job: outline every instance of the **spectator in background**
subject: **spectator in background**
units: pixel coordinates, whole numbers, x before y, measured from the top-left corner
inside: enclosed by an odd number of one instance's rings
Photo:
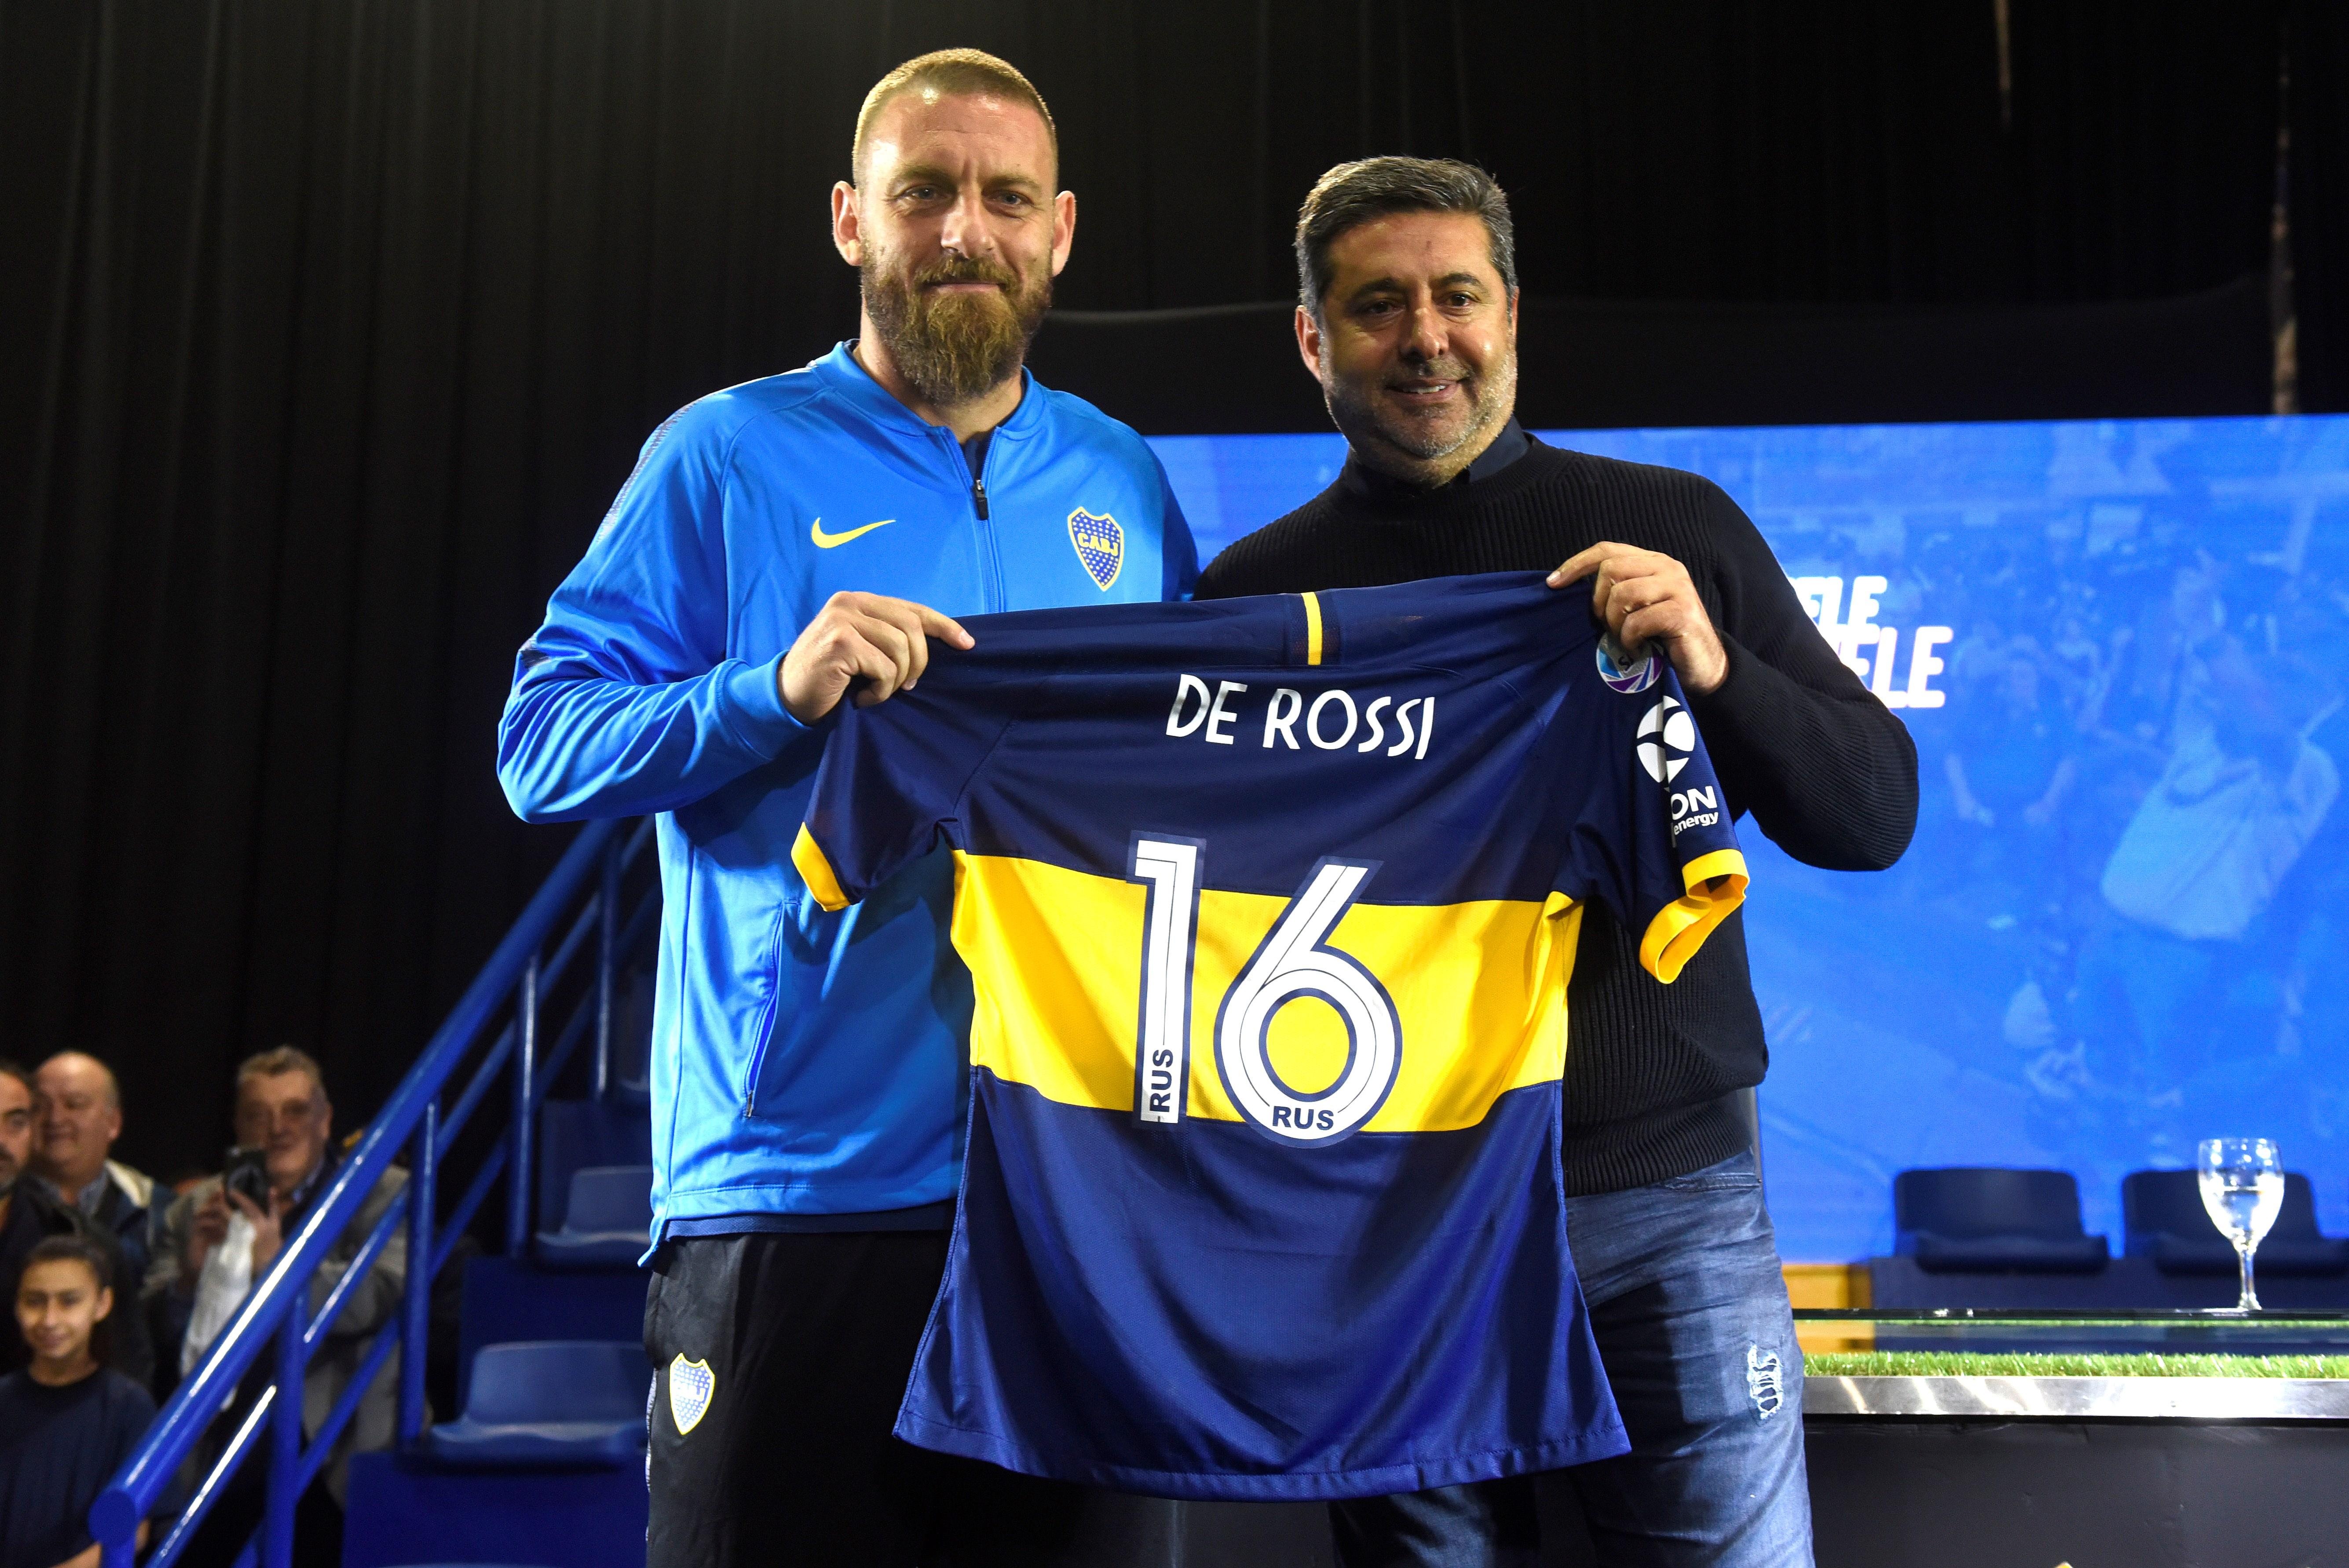
[[[101,1364],[98,1343],[115,1307],[109,1253],[98,1242],[78,1234],[46,1237],[33,1248],[13,1292],[13,1319],[32,1353],[28,1365],[0,1379],[0,1568],[98,1568],[100,1553],[85,1528],[88,1509],[107,1482],[131,1452],[155,1416],[155,1404],[145,1387]],[[148,1528],[142,1522],[138,1544],[144,1546]]]
[[[166,1213],[144,1288],[168,1381],[192,1370],[333,1181],[339,1157],[331,1141],[332,1109],[316,1061],[290,1045],[248,1057],[237,1070],[234,1118],[239,1150],[257,1152],[266,1179],[265,1202],[230,1190],[217,1174],[177,1198]],[[404,1227],[398,1228],[349,1297],[310,1364],[304,1389],[305,1435],[312,1437],[358,1372],[371,1337],[398,1310],[407,1267]],[[324,1472],[325,1496],[316,1488],[302,1501],[297,1556],[335,1560],[350,1454],[389,1447],[394,1438],[398,1362],[395,1352],[357,1406]],[[392,1168],[377,1182],[314,1276],[308,1311],[317,1314],[407,1181],[406,1171]],[[245,1466],[194,1543],[187,1561],[231,1560],[259,1516],[264,1466]],[[249,1408],[272,1374],[266,1355],[250,1368],[234,1413]]]
[[[106,1256],[109,1278],[121,1277],[119,1252],[111,1238],[75,1208],[57,1200],[42,1181],[25,1179],[34,1152],[40,1098],[34,1078],[18,1065],[0,1058],[0,1298],[14,1301],[20,1275],[32,1253],[48,1238],[78,1236],[94,1243]],[[150,1340],[136,1313],[125,1313],[120,1333],[111,1335],[107,1355],[110,1367],[144,1385],[151,1377],[154,1365]],[[12,1313],[0,1317],[0,1375],[24,1367],[30,1354]]]
[[[114,1237],[124,1266],[119,1277],[135,1284],[144,1279],[151,1259],[151,1233],[160,1220],[152,1201],[156,1183],[147,1175],[109,1157],[123,1126],[118,1081],[107,1064],[86,1053],[70,1050],[57,1053],[41,1064],[35,1077],[38,1110],[31,1169],[62,1199]]]
[[[0,1285],[13,1301],[16,1279],[32,1250],[51,1233],[45,1210],[50,1207],[41,1197],[20,1198],[19,1193],[31,1188],[20,1179],[30,1159],[37,1098],[31,1077],[13,1062],[0,1060]],[[12,1371],[22,1365],[28,1354],[12,1323],[0,1336],[0,1372]]]

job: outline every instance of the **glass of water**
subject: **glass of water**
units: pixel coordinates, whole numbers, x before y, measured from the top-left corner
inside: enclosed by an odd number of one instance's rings
[[[2276,1145],[2267,1139],[2225,1138],[2202,1140],[2198,1147],[2198,1174],[2202,1202],[2214,1225],[2234,1246],[2240,1262],[2240,1295],[2237,1311],[2260,1310],[2253,1282],[2253,1253],[2278,1217],[2284,1192],[2284,1174]]]

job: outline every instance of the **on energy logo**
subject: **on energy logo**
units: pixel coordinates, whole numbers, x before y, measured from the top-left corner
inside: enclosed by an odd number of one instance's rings
[[[1643,717],[1635,739],[1635,751],[1643,769],[1657,783],[1670,782],[1686,767],[1696,742],[1696,731],[1691,716],[1677,699],[1665,696]]]

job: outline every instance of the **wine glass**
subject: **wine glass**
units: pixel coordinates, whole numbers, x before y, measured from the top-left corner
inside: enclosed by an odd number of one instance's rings
[[[2253,1253],[2277,1219],[2284,1193],[2284,1175],[2276,1145],[2267,1139],[2221,1138],[2203,1140],[2198,1147],[2199,1186],[2204,1207],[2215,1226],[2234,1245],[2240,1263],[2240,1295],[2237,1311],[2260,1310],[2253,1282]]]

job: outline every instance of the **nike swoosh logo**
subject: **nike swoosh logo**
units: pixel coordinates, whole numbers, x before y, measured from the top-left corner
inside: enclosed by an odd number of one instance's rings
[[[885,520],[842,532],[829,533],[823,530],[820,518],[811,522],[810,539],[818,548],[828,549],[836,548],[876,529],[885,526],[895,520]]]

